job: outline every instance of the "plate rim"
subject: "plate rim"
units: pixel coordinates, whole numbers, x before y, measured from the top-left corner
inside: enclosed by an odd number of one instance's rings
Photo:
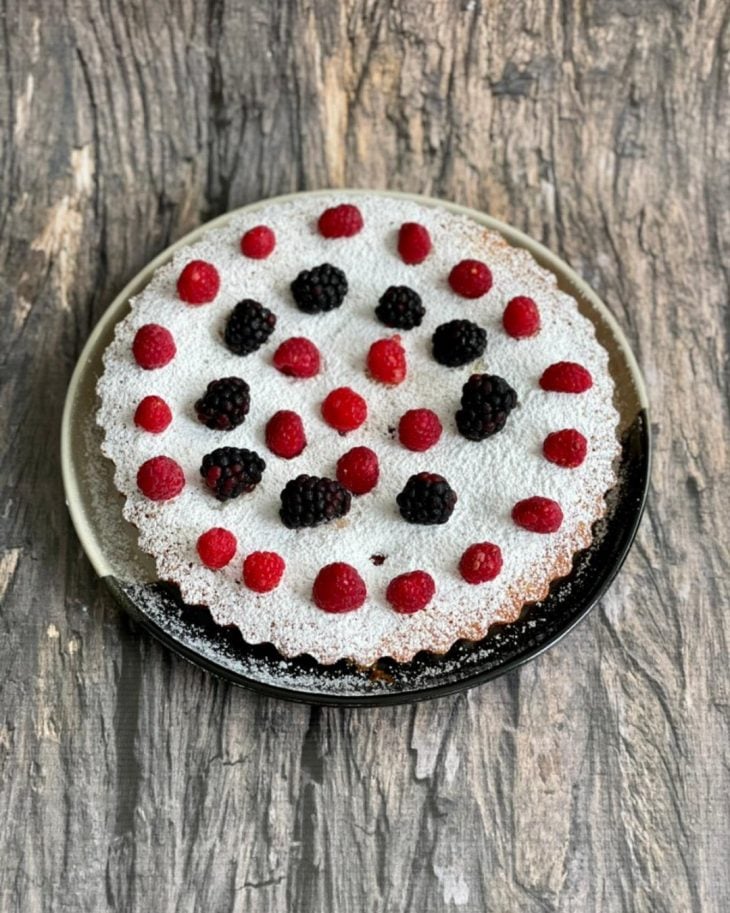
[[[277,195],[238,207],[196,227],[160,252],[129,280],[100,316],[80,352],[68,385],[63,408],[60,433],[61,472],[65,501],[75,532],[92,567],[123,607],[160,641],[180,656],[219,678],[260,693],[299,703],[345,706],[379,706],[415,702],[443,696],[483,684],[535,658],[559,642],[583,620],[609,588],[620,570],[634,541],[646,504],[651,476],[653,453],[648,395],[643,375],[627,338],[616,318],[591,286],[564,261],[544,245],[513,226],[478,210],[439,198],[407,192],[356,188],[323,188]],[[83,505],[73,454],[73,406],[82,383],[95,355],[99,340],[122,316],[117,314],[148,281],[156,270],[171,259],[176,251],[193,243],[206,233],[226,224],[231,220],[269,205],[289,202],[297,199],[338,194],[407,200],[465,216],[498,233],[509,243],[527,250],[555,275],[566,280],[599,314],[614,338],[629,369],[642,420],[646,467],[639,503],[622,552],[592,600],[573,616],[569,623],[544,642],[494,668],[472,674],[466,678],[407,691],[366,695],[344,695],[308,692],[249,679],[219,665],[175,638],[137,608],[121,587],[98,541]]]

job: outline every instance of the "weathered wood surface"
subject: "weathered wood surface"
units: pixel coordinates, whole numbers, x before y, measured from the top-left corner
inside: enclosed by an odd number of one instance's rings
[[[102,3],[97,0],[1,0],[0,5],[0,309],[2,466],[0,612],[0,909],[4,911],[428,911],[723,911],[730,909],[730,794],[727,549],[728,423],[727,308],[730,278],[730,11],[726,0],[525,0],[521,3],[443,0],[321,0]],[[656,455],[649,511],[625,570],[598,610],[568,639],[530,666],[474,692],[417,707],[370,711],[312,710],[263,699],[218,683],[132,629],[93,576],[64,512],[57,448],[61,403],[75,359],[93,324],[116,292],[150,257],[205,218],[269,194],[326,185],[387,187],[427,192],[481,208],[524,229],[562,254],[605,298],[632,339],[652,391]]]

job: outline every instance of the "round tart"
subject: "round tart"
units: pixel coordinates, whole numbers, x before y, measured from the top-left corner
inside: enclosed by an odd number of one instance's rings
[[[115,464],[115,484],[125,498],[124,516],[138,528],[140,547],[154,556],[160,578],[175,582],[189,605],[207,605],[217,624],[237,626],[248,643],[272,642],[283,655],[309,654],[324,664],[347,658],[366,666],[385,656],[408,662],[418,651],[445,652],[457,639],[481,639],[493,623],[514,621],[525,604],[545,597],[551,581],[570,572],[575,553],[591,543],[593,525],[605,512],[605,494],[616,482],[617,420],[607,354],[575,303],[531,257],[464,216],[400,199],[333,193],[273,204],[237,217],[176,254],[134,300],[105,354],[97,420],[104,432],[103,451]]]

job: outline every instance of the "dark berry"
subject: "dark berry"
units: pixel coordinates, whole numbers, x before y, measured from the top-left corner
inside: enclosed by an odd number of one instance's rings
[[[466,259],[454,266],[449,275],[449,283],[454,292],[463,297],[472,299],[481,297],[489,291],[492,285],[492,274],[488,267],[481,261],[470,259]]]
[[[280,516],[285,526],[291,529],[315,526],[344,516],[349,512],[351,504],[351,495],[339,481],[306,475],[301,475],[289,481],[281,492],[281,503]]]
[[[321,610],[332,613],[340,613],[352,611],[361,607],[365,601],[367,594],[367,588],[362,578],[354,567],[342,562],[335,562],[324,567],[320,570],[313,584],[312,594],[314,602]]]
[[[205,532],[198,538],[196,548],[202,563],[210,569],[221,569],[230,563],[237,550],[237,541],[235,535],[225,528],[219,527],[214,527]]]
[[[426,571],[417,570],[399,575],[390,581],[386,590],[386,598],[394,610],[400,614],[412,614],[425,608],[431,601],[435,593],[435,584],[432,577]]]
[[[266,259],[273,251],[276,244],[276,238],[273,230],[266,226],[260,225],[252,228],[245,232],[241,239],[240,247],[244,256],[253,259]]]
[[[431,409],[412,409],[403,414],[399,422],[398,429],[398,437],[403,446],[412,451],[421,452],[428,450],[439,441],[442,431],[442,424],[438,417]]]
[[[286,459],[291,459],[301,454],[307,443],[304,427],[300,416],[295,412],[288,410],[280,410],[271,417],[266,426],[265,435],[267,447],[275,454]]]
[[[244,493],[252,491],[261,480],[266,464],[257,453],[246,449],[230,447],[219,448],[204,456],[200,471],[205,483],[219,501],[224,501],[235,498]]]
[[[462,386],[461,409],[456,412],[456,424],[461,435],[469,440],[480,441],[502,430],[512,409],[518,404],[517,394],[504,379],[496,375],[475,374]]]
[[[212,430],[230,430],[243,423],[250,409],[250,399],[249,386],[243,379],[236,377],[229,377],[212,381],[208,385],[205,393],[195,404],[195,408],[199,421]]]
[[[337,462],[336,473],[338,481],[353,494],[358,495],[368,493],[376,486],[379,479],[379,462],[376,453],[367,447],[360,446],[351,449],[342,456]]]
[[[442,524],[448,520],[453,512],[458,497],[446,480],[441,475],[423,472],[410,477],[402,492],[396,498],[402,516],[407,522],[427,525]]]
[[[496,578],[501,571],[503,564],[501,549],[493,543],[485,542],[474,544],[468,547],[463,554],[459,563],[459,570],[462,577],[466,582],[475,585],[490,581]]]
[[[514,505],[512,512],[512,519],[519,526],[529,531],[544,534],[556,532],[562,524],[563,518],[563,513],[559,504],[555,501],[545,497],[535,496],[523,500]]]
[[[419,223],[409,222],[401,225],[398,237],[398,251],[401,258],[406,264],[413,265],[419,264],[424,261],[430,252],[432,247],[431,239],[427,228]]]
[[[555,392],[578,394],[584,392],[592,387],[593,381],[590,372],[584,367],[577,363],[562,361],[551,365],[543,373],[540,379],[540,385],[543,390]]]
[[[202,260],[195,260],[188,263],[182,271],[177,282],[177,289],[180,299],[188,304],[197,305],[213,302],[220,288],[220,279],[217,269],[211,264]]]
[[[432,339],[432,349],[435,360],[446,367],[456,367],[464,365],[476,359],[484,353],[487,343],[487,335],[484,329],[471,321],[463,319],[456,319],[440,325],[435,330]]]
[[[326,209],[320,216],[318,222],[319,233],[326,238],[350,237],[359,233],[363,227],[363,218],[358,208],[351,204],[342,204]]]
[[[224,335],[225,343],[229,350],[235,354],[244,356],[250,354],[258,349],[269,339],[275,328],[277,319],[275,314],[256,301],[249,299],[244,299],[236,305],[227,320]]]
[[[275,353],[273,359],[274,366],[283,374],[300,378],[310,378],[317,375],[320,371],[321,359],[317,346],[309,340],[303,337],[293,337],[280,344]]]
[[[371,345],[367,357],[367,368],[371,377],[376,380],[388,385],[398,385],[405,379],[407,371],[406,355],[399,336],[395,336],[389,339],[378,340]]]
[[[421,325],[425,310],[420,297],[417,292],[406,286],[390,286],[381,297],[375,311],[376,316],[387,327],[409,330]]]
[[[137,474],[137,484],[141,492],[149,499],[155,501],[165,501],[176,497],[183,489],[185,485],[185,478],[183,470],[176,461],[166,456],[159,456],[148,460],[141,465]]]
[[[509,301],[503,313],[503,325],[506,333],[514,338],[523,338],[535,335],[540,330],[540,315],[535,301],[531,298],[523,296],[518,296]]]
[[[565,468],[576,468],[584,462],[588,447],[586,437],[575,429],[564,429],[548,434],[543,443],[543,453],[546,459],[555,464]]]
[[[280,582],[286,567],[284,559],[275,552],[259,551],[249,554],[245,559],[243,565],[243,581],[246,587],[257,593],[269,592],[276,588]]]
[[[321,409],[322,415],[326,422],[342,434],[354,430],[364,423],[367,416],[367,404],[363,397],[348,387],[340,387],[330,392],[323,402]]]
[[[147,370],[152,370],[160,368],[166,365],[175,357],[176,347],[173,336],[169,330],[157,324],[146,324],[139,328],[133,341],[132,349],[134,357],[138,365]]]
[[[172,420],[172,413],[168,404],[158,396],[146,396],[139,403],[134,415],[134,421],[136,425],[151,433],[160,433],[168,427]]]
[[[305,313],[312,314],[331,311],[341,306],[348,291],[347,279],[343,271],[327,262],[310,270],[303,270],[291,284],[291,290],[295,301],[299,309]]]

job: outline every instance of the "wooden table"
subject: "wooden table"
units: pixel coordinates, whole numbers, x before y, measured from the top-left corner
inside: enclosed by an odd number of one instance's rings
[[[489,3],[479,0],[348,0],[104,2],[97,0],[6,0],[0,6],[0,228],[2,495],[0,684],[0,911],[313,911],[513,911],[723,911],[730,909],[730,686],[728,676],[728,430],[727,305],[730,282],[730,20],[727,0]],[[224,685],[166,651],[127,622],[91,571],[64,510],[57,441],[65,388],[80,347],[114,294],[154,255],[197,224],[225,210],[275,193],[330,185],[385,187],[429,193],[478,207],[527,231],[569,261],[605,299],[632,340],[652,395],[656,452],[650,502],[637,543],[618,582],[585,624],[538,661],[479,690],[420,706],[372,711],[321,710],[275,702]]]

